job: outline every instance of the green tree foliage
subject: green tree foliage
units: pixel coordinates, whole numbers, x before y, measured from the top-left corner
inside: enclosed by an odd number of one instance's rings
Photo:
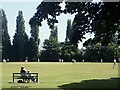
[[[67,26],[66,37],[65,41],[66,43],[70,42],[70,38],[71,38],[73,32],[72,27],[71,19],[70,18],[67,22]]]
[[[47,19],[48,23],[48,24],[50,27],[50,28],[54,26],[55,23],[58,23],[58,19],[57,21],[56,16],[58,16],[62,13],[65,13],[76,14],[74,20],[73,26],[74,32],[72,36],[71,41],[73,43],[78,43],[79,39],[81,42],[82,40],[83,39],[85,34],[91,32],[89,33],[93,32],[95,34],[95,38],[96,42],[99,42],[101,40],[103,46],[108,45],[109,42],[110,44],[111,35],[117,33],[115,32],[120,30],[118,27],[118,26],[120,22],[119,7],[120,9],[120,2],[101,2],[97,3],[89,2],[69,2],[65,1],[65,8],[66,9],[62,10],[61,9],[60,3],[63,1],[60,2],[55,2],[49,3],[43,2],[37,7],[37,11],[33,17],[36,18],[37,18],[37,22],[40,26],[42,25],[41,22],[45,19]],[[48,17],[50,14],[51,18]]]
[[[49,39],[47,39],[44,41],[44,45],[43,48],[44,48],[41,52],[41,60],[46,61],[58,61],[58,60],[60,56],[60,45],[58,41],[58,30],[57,26],[54,26],[54,28],[52,28],[50,34]]]
[[[36,22],[32,19],[31,20],[32,24],[31,22],[31,33],[30,31],[31,35],[29,42],[29,47],[28,45],[29,48],[28,53],[29,51],[28,58],[33,61],[37,61],[37,60],[39,57],[39,45],[40,41],[39,36],[39,27],[36,23],[35,25]]]
[[[18,14],[16,21],[16,32],[14,36],[13,43],[13,48],[12,46],[13,54],[13,59],[15,59],[17,61],[24,61],[26,56],[26,46],[27,48],[26,43],[28,41],[28,37],[26,33],[25,32],[25,27],[24,23],[25,21],[24,20],[22,11],[19,11]]]
[[[47,19],[48,24],[50,27],[51,28],[55,27],[54,26],[54,23],[58,23],[57,18],[56,20],[56,16],[57,16],[61,15],[59,14],[62,13],[62,12],[60,4],[59,6],[60,2],[44,2],[44,0],[43,1],[42,3],[41,1],[41,3],[37,8],[38,11],[37,11],[33,17],[32,17],[34,21],[36,21],[37,24],[41,26],[42,26],[42,23],[41,22],[46,19]],[[51,19],[49,16],[49,15],[52,17]],[[30,25],[32,23],[30,20]],[[62,0],[61,1],[62,3]]]
[[[2,61],[2,16],[0,12],[0,62]],[[1,12],[1,11],[0,11]]]
[[[102,54],[106,51],[103,49],[101,50],[101,44],[99,43],[96,44],[90,44],[86,46],[85,47],[84,54],[83,55],[83,59],[85,59],[85,61],[96,61],[94,62],[99,61],[101,60],[99,59],[105,59],[101,56],[106,54]],[[103,53],[102,51],[103,50]]]
[[[76,45],[71,44],[73,45],[66,44],[68,45],[64,44],[61,46],[61,58],[65,60],[63,61],[71,62],[73,58],[74,59],[78,61],[81,61],[82,59],[82,54],[78,48],[76,47],[74,46]]]
[[[113,59],[117,59],[120,58],[120,49],[116,43],[109,43],[108,46],[102,46],[101,43],[96,43],[98,44],[89,44],[85,46],[83,47],[85,47],[83,57],[85,60],[86,61],[95,61],[93,62],[100,61],[102,59],[104,60],[102,61],[109,62],[113,62]]]
[[[89,60],[92,61],[97,60],[98,62],[101,58],[102,59],[105,61],[113,61],[113,59],[117,59],[120,58],[120,53],[118,43],[117,45],[118,39],[118,33],[115,34],[114,33],[111,37],[111,38],[110,42],[112,43],[108,43],[107,47],[106,45],[104,46],[100,43],[102,43],[101,40],[97,43],[94,37],[92,40],[91,38],[86,41],[83,45],[85,48],[86,46],[86,51],[85,49],[86,53],[84,55],[89,62]],[[93,56],[95,58],[96,56],[96,59],[91,59]],[[95,48],[97,44],[98,48]],[[95,51],[95,53],[91,53],[94,51]]]
[[[0,11],[0,46],[2,46],[2,17],[1,8]]]
[[[112,56],[116,59],[120,58],[120,49],[119,49],[117,44],[113,43],[109,43],[108,46],[110,49],[112,53]]]
[[[1,19],[2,26],[1,30],[2,28],[2,58],[6,59],[10,59],[11,55],[11,43],[9,33],[8,35],[7,21],[6,15],[4,10],[2,9],[0,10],[0,14],[2,21]]]
[[[66,61],[72,61],[72,59],[77,59],[75,60],[79,61],[83,58],[82,57],[80,50],[77,48],[76,44],[70,44],[70,40],[72,36],[73,32],[71,20],[69,18],[67,22],[66,35],[65,41],[62,45],[61,43],[61,58],[65,60]]]
[[[112,38],[112,34],[113,35],[120,30],[118,27],[120,22],[119,19],[120,21],[120,16],[119,12],[120,4],[119,2],[110,3],[106,2],[104,2],[102,6],[101,4],[101,11],[100,11],[98,16],[96,16],[95,20],[93,22],[93,30],[97,30],[95,32],[96,39],[97,38],[100,40],[102,40],[102,45],[108,45],[108,43],[110,43]]]

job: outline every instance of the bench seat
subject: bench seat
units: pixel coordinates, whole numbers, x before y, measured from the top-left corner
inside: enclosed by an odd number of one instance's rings
[[[21,74],[19,73],[13,73],[13,84],[16,78],[17,79],[32,79],[34,76],[36,80],[36,83],[38,83],[38,73],[29,73],[33,76],[21,76]]]

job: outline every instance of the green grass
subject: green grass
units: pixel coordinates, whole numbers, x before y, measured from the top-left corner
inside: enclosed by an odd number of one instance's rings
[[[27,63],[3,63],[2,66],[2,88],[16,88],[20,87],[37,88],[64,88],[62,89],[69,88],[114,88],[118,87],[118,79],[110,79],[113,78],[117,78],[118,76],[118,63],[115,68],[116,69],[112,69],[112,63],[102,63],[104,64],[98,63],[74,63],[76,64],[70,63],[59,63],[45,62],[35,63],[29,62]],[[12,83],[12,73],[15,72],[19,72],[21,66],[25,66],[26,70],[30,70],[32,72],[38,72],[39,74],[39,83],[28,83],[30,84],[24,83],[25,84]],[[16,81],[17,83],[17,80]]]

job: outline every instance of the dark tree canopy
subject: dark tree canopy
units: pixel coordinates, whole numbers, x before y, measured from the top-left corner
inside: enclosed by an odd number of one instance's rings
[[[39,45],[40,41],[39,36],[39,28],[38,24],[35,23],[37,22],[32,22],[31,25],[30,24],[31,29],[30,34],[31,32],[31,36],[29,42],[29,48],[31,48],[31,49],[27,51],[29,52],[28,56],[30,60],[37,61],[37,60],[39,56],[38,53],[39,55]],[[31,20],[32,21],[33,17]]]
[[[41,2],[41,3],[37,8],[37,12],[35,14],[31,19],[29,23],[31,24],[33,22],[36,24],[40,24],[38,25],[42,26],[41,22],[46,19],[47,19],[48,24],[52,29],[54,25],[54,23],[58,23],[57,19],[56,21],[56,16],[61,15],[59,14],[63,12],[62,11],[61,8],[59,4],[61,3],[59,2],[49,2],[51,3],[47,2]],[[50,16],[53,18],[48,17]]]
[[[58,61],[58,60],[60,56],[60,46],[58,40],[58,30],[57,26],[53,26],[55,27],[51,29],[49,39],[45,39],[43,45],[44,43],[43,50],[42,49],[41,54],[40,59],[44,61]]]
[[[1,25],[1,29],[0,27],[1,31],[0,29],[1,33],[0,31],[1,35],[0,36],[2,40],[0,40],[0,44],[1,42],[0,46],[2,45],[2,47],[1,47],[0,48],[2,48],[2,56],[3,59],[7,59],[11,57],[11,53],[10,48],[11,50],[11,44],[10,37],[8,33],[8,29],[7,24],[8,23],[6,15],[4,10],[2,9],[0,9],[1,23],[0,21]]]
[[[120,33],[120,27],[119,29],[120,21],[120,13],[119,15],[120,2],[101,2],[97,3],[89,2],[69,2],[65,1],[65,8],[63,11],[61,8],[60,3],[62,3],[62,0],[59,1],[61,2],[44,2],[44,0],[43,1],[37,8],[37,11],[32,18],[32,20],[30,20],[30,25],[32,21],[33,22],[34,22],[40,26],[42,26],[41,22],[44,20],[47,20],[48,24],[50,27],[51,28],[53,27],[55,23],[58,23],[58,20],[55,18],[58,16],[62,13],[67,14],[65,13],[76,14],[74,18],[73,25],[73,33],[72,37],[70,41],[73,43],[78,43],[79,39],[81,42],[83,38],[86,33],[93,33],[95,34],[95,38],[96,42],[100,42],[99,41],[103,44],[101,45],[108,45],[109,41],[110,43],[111,36],[112,34],[119,33],[118,36]]]
[[[67,22],[67,26],[66,35],[65,42],[68,43],[69,42],[73,32],[72,26],[71,19],[68,19]]]
[[[25,23],[23,15],[23,13],[24,12],[20,11],[19,10],[18,15],[16,19],[16,32],[13,38],[13,54],[16,60],[19,59],[17,60],[23,61],[25,58],[25,51],[24,53],[26,46],[25,48],[25,43],[28,37],[25,31],[25,24],[23,23]]]

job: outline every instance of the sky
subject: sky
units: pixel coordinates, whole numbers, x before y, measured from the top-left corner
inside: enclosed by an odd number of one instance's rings
[[[17,2],[14,0],[5,0],[1,2],[0,1],[1,5],[0,3],[0,8],[4,8],[3,9],[5,12],[7,17],[8,23],[8,31],[11,38],[11,40],[12,40],[15,33],[16,27],[16,18],[18,15],[18,11],[23,11],[23,15],[25,22],[25,30],[29,37],[30,35],[30,28],[29,21],[32,16],[33,16],[36,11],[37,6],[41,3],[41,0],[36,0],[36,1],[34,0],[34,2],[31,0],[27,1],[29,0],[18,0]],[[68,14],[67,15],[61,14],[61,15],[57,17],[57,18],[59,22],[60,23],[56,24],[58,27],[58,40],[61,42],[65,41],[66,33],[67,20],[70,19],[73,21],[74,17],[74,15]],[[48,26],[46,21],[45,21],[43,22],[42,23],[42,27],[39,28],[39,32],[40,44],[40,49],[41,49],[43,45],[44,39],[48,39],[50,34],[50,30]],[[93,37],[93,35],[88,34],[86,35],[85,35],[88,40],[89,37]],[[80,48],[82,48],[82,43],[86,40],[83,40],[83,42],[80,42],[78,46]],[[64,4],[62,4],[62,9],[64,6]]]

